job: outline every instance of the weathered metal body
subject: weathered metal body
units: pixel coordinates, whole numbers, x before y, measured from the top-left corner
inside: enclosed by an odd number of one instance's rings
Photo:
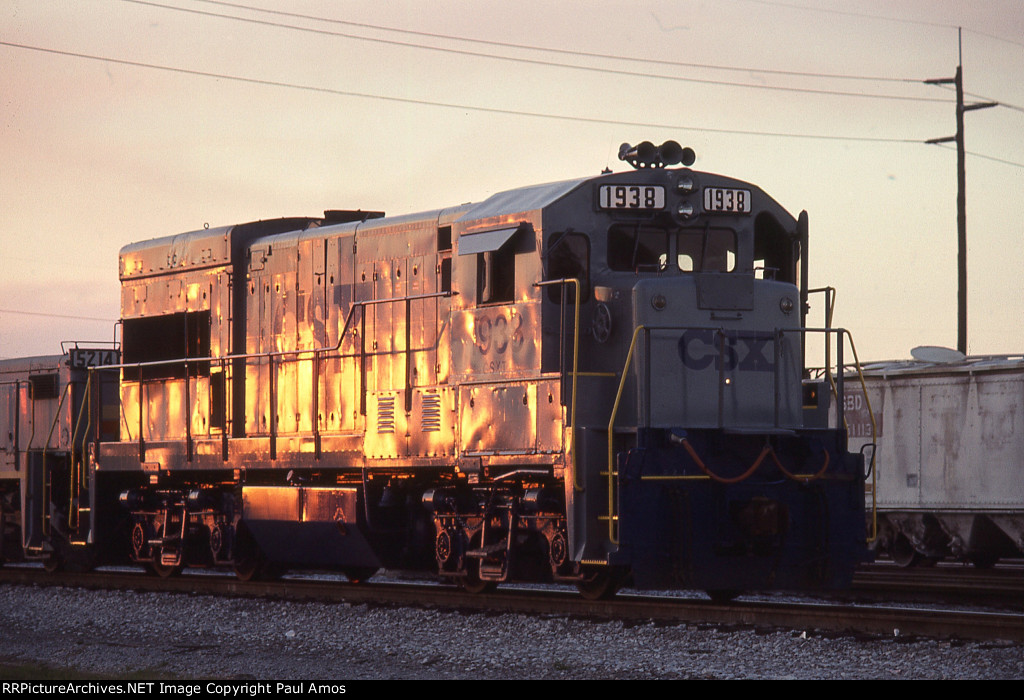
[[[1002,557],[1024,556],[1024,486],[1018,471],[1024,460],[1024,360],[1020,356],[976,357],[945,363],[914,361],[874,363],[864,367],[868,399],[877,425],[876,481],[874,495],[878,511],[878,548],[891,554],[900,564],[928,563],[948,556],[987,567]],[[848,392],[846,413],[852,448],[871,440],[864,393],[857,387]]]
[[[474,590],[507,580],[575,580],[588,595],[608,592],[630,575],[642,587],[697,587],[716,591],[846,586],[864,552],[863,461],[847,452],[843,429],[805,424],[802,394],[806,276],[798,267],[807,242],[805,217],[797,221],[754,185],[688,169],[652,168],[499,193],[483,202],[395,218],[372,212],[331,212],[323,219],[287,219],[198,231],[127,246],[120,254],[123,331],[118,438],[91,442],[92,507],[108,515],[88,536],[105,557],[126,557],[167,574],[187,565],[229,565],[247,576],[265,564],[337,568],[360,580],[380,566],[434,571]]]
[[[0,541],[0,560],[37,559],[56,566],[59,557],[73,559],[70,543],[78,532],[91,532],[91,516],[88,501],[90,479],[83,456],[91,438],[117,439],[117,374],[112,371],[96,373],[91,381],[87,368],[118,363],[118,353],[111,347],[80,347],[76,344],[63,354],[0,361]],[[84,547],[88,542],[81,537],[78,543]]]

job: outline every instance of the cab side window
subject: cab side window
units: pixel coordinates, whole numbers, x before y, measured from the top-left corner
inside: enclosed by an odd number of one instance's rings
[[[512,245],[506,244],[496,251],[477,253],[477,297],[480,304],[510,303],[514,300],[515,284],[515,251]]]
[[[476,259],[476,300],[478,304],[493,304],[514,302],[515,296],[515,282],[517,239],[523,237],[516,235],[525,228],[523,223],[479,232],[464,233],[459,240],[459,256],[467,256],[463,259],[472,264],[470,256]]]
[[[568,232],[554,234],[550,240],[546,258],[547,270],[546,279],[552,280],[561,279],[578,279],[580,283],[581,303],[589,298],[590,254],[589,238],[585,234]],[[562,291],[559,285],[550,285],[547,292],[550,300],[557,303],[561,300]],[[575,284],[567,287],[567,300],[574,301]]]

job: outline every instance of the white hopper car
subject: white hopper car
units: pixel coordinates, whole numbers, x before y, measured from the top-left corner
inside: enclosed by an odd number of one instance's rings
[[[1024,355],[964,357],[956,352],[935,348],[915,349],[916,360],[872,363],[864,366],[867,397],[854,377],[848,377],[845,413],[852,452],[872,442],[872,428],[868,406],[875,413],[876,447],[874,479],[868,478],[869,514],[873,499],[877,508],[877,552],[889,554],[899,565],[926,565],[947,557],[969,562],[988,568],[1002,558],[1024,557],[1024,360]]]

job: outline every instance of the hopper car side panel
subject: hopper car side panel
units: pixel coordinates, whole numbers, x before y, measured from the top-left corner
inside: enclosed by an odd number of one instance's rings
[[[875,497],[879,514],[878,548],[902,564],[931,563],[946,556],[988,567],[1001,558],[1024,556],[1024,484],[1018,476],[1024,455],[1024,365],[1018,356],[972,357],[951,363],[909,362],[876,363],[865,368],[868,395],[878,423]],[[856,388],[848,397],[847,419],[851,426],[851,445],[855,448],[869,439],[863,392]]]

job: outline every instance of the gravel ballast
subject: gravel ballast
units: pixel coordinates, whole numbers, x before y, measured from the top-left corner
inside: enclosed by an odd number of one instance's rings
[[[6,585],[0,588],[0,663],[30,663],[115,675],[133,672],[180,679],[337,680],[384,679],[1001,679],[1024,679],[1024,646],[1007,642],[984,643],[921,639],[827,636],[813,631],[732,629],[681,625],[629,624],[621,622],[341,604],[303,603],[253,599]]]

